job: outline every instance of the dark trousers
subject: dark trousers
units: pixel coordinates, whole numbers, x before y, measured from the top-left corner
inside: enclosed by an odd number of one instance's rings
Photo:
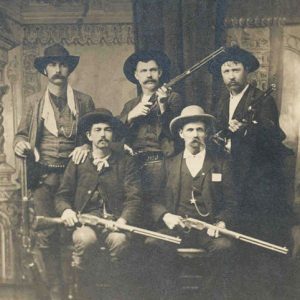
[[[209,270],[204,270],[207,294],[207,299],[223,299],[224,290],[232,277],[228,275],[231,271],[231,266],[234,249],[234,244],[232,240],[225,237],[213,238],[208,236],[205,231],[200,231],[192,230],[188,233],[177,232],[169,229],[162,229],[161,233],[169,234],[175,236],[180,235],[182,238],[182,242],[179,248],[202,248],[206,250],[206,254],[204,259],[209,260],[208,267],[209,265]],[[165,295],[167,300],[174,298],[174,294],[178,293],[177,288],[176,281],[181,269],[180,260],[177,254],[178,245],[173,244],[163,241],[151,238],[147,238],[145,242],[147,249],[150,268],[149,272],[153,282],[159,287],[160,296]],[[225,282],[227,278],[228,282]]]
[[[40,251],[42,255],[46,278],[49,287],[50,297],[51,300],[58,300],[63,299],[62,293],[63,285],[62,272],[60,256],[60,250],[59,241],[60,239],[59,228],[55,227],[55,228],[48,229],[36,232],[36,246]],[[39,185],[33,190],[33,197],[35,214],[43,216],[52,217],[57,216],[54,204],[54,199],[55,195],[63,176],[62,172],[58,173],[48,173],[41,176]]]

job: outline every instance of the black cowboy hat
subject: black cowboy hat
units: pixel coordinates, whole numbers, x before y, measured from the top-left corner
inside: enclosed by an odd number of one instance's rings
[[[34,61],[34,66],[41,74],[46,75],[45,73],[45,69],[48,63],[52,62],[53,61],[60,61],[65,63],[68,65],[70,74],[74,69],[75,69],[79,61],[80,56],[73,56],[69,54],[68,50],[61,45],[57,43],[45,48],[44,52],[44,56],[40,57],[37,57]]]
[[[231,47],[225,48],[225,52],[222,53],[212,60],[208,67],[210,72],[211,73],[215,75],[220,76],[221,72],[221,67],[225,62],[230,61],[236,61],[241,62],[248,71],[248,72],[252,72],[258,69],[260,64],[256,57],[251,53],[243,49],[236,45]]]
[[[103,108],[98,108],[93,111],[87,113],[80,118],[78,124],[78,134],[84,135],[86,132],[90,130],[93,124],[102,123],[102,122],[110,124],[115,132],[116,138],[117,139],[119,139],[127,135],[127,129],[125,125],[117,118],[113,116],[112,112],[107,109]]]
[[[205,112],[202,107],[201,107],[197,105],[191,105],[184,108],[181,113],[180,116],[175,117],[170,123],[170,130],[172,135],[175,136],[178,134],[179,129],[183,127],[186,124],[191,122],[202,121],[208,126],[213,126],[215,121],[215,117],[209,114],[205,113]]]
[[[140,61],[147,62],[151,60],[154,60],[162,70],[162,75],[160,79],[161,83],[167,82],[169,78],[169,72],[171,63],[170,60],[166,54],[161,51],[155,50],[143,50],[136,52],[129,56],[126,60],[123,67],[123,71],[127,79],[133,83],[137,85],[138,81],[134,76],[137,64]]]

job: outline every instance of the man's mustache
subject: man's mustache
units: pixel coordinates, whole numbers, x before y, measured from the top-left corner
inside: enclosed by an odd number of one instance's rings
[[[234,81],[230,81],[228,84],[228,86],[239,85],[240,85],[238,82]]]
[[[99,142],[103,142],[103,141],[108,143],[109,141],[107,139],[103,138],[99,140]]]
[[[153,79],[148,79],[144,81],[144,84],[149,83],[157,83],[157,81]]]
[[[52,78],[53,79],[66,79],[66,77],[65,76],[56,74],[57,75],[53,75]]]

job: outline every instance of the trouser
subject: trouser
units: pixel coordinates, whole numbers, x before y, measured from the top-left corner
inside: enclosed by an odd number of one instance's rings
[[[72,236],[74,247],[72,255],[73,265],[73,270],[77,275],[78,294],[77,295],[78,298],[88,300],[99,299],[97,293],[96,284],[103,280],[111,285],[113,291],[117,293],[122,286],[124,278],[124,273],[126,273],[124,261],[123,259],[126,255],[130,243],[131,237],[131,233],[111,232],[104,229],[96,232],[94,229],[88,226],[81,226],[83,227],[76,228]],[[101,253],[109,255],[109,262],[106,261],[106,257],[101,257],[101,270],[98,270],[97,257]]]
[[[206,270],[205,276],[207,295],[207,299],[224,299],[223,295],[224,289],[228,287],[232,277],[231,274],[231,266],[234,250],[235,249],[234,242],[230,239],[225,237],[213,238],[208,236],[204,230],[200,232],[192,229],[189,233],[184,233],[181,231],[167,229],[163,229],[158,232],[171,235],[177,235],[182,238],[182,242],[179,248],[202,248],[207,251],[205,259],[209,260],[209,270]],[[178,245],[151,238],[147,238],[145,241],[150,262],[150,274],[152,269],[152,278],[154,275],[154,281],[157,280],[157,285],[160,286],[160,293],[169,294],[169,299],[173,298],[177,288],[176,281],[181,269],[177,252]]]
[[[60,236],[59,232],[59,228],[55,227],[55,228],[48,229],[36,232],[36,246],[41,252],[45,269],[47,283],[49,287],[50,299],[53,300],[58,300],[63,299],[62,293],[63,287],[63,282],[60,255],[60,249],[59,240]],[[63,173],[48,173],[42,175],[39,184],[33,192],[33,197],[35,214],[48,217],[53,217],[57,216],[55,209],[54,200],[55,194],[62,179]]]

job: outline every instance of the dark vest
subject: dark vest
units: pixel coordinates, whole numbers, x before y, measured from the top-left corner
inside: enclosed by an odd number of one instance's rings
[[[186,164],[186,160],[183,159],[181,170],[181,182],[179,202],[178,209],[178,214],[182,216],[188,216],[194,218],[199,218],[199,215],[196,210],[195,206],[191,202],[192,196],[192,192],[194,189],[194,196],[197,201],[197,205],[202,214],[208,213],[206,207],[203,201],[199,201],[200,197],[196,197],[200,188],[200,175],[202,171],[201,169],[198,174],[193,178]]]
[[[70,110],[67,104],[60,112],[57,107],[57,106],[52,104],[58,130],[58,138],[51,133],[43,126],[39,148],[40,156],[40,162],[47,165],[52,164],[66,164],[68,160],[68,157],[75,147],[75,141],[77,126],[75,117]]]

